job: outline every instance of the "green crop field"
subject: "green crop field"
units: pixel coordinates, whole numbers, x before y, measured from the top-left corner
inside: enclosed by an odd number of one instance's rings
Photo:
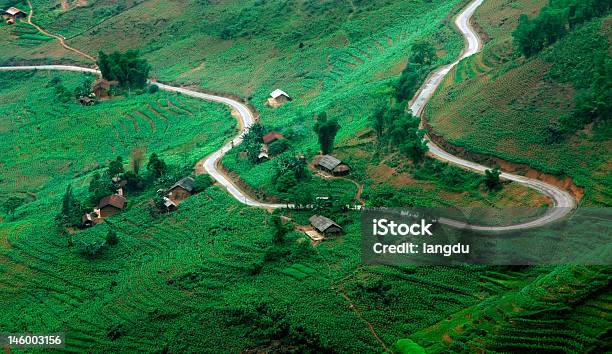
[[[344,233],[313,244],[301,230],[313,212],[289,209],[280,211],[290,231],[278,242],[273,218],[268,210],[243,205],[218,186],[209,187],[182,202],[176,212],[162,213],[155,207],[157,189],[169,186],[160,180],[137,192],[127,192],[128,208],[92,228],[61,228],[54,218],[62,208],[62,194],[70,184],[77,200],[86,201],[89,183],[120,155],[127,170],[141,152],[146,160],[153,153],[184,173],[239,132],[236,120],[227,107],[178,94],[151,90],[124,90],[91,106],[80,105],[71,92],[93,76],[77,73],[38,71],[0,72],[0,205],[17,196],[21,203],[14,211],[0,213],[0,333],[67,333],[65,352],[158,352],[415,353],[472,352],[604,352],[609,349],[610,317],[610,267],[569,265],[551,266],[373,266],[362,262],[360,212],[342,212]],[[449,63],[460,54],[464,43],[451,21],[468,0],[320,0],[172,1],[155,0],[33,1],[35,23],[66,38],[66,43],[95,57],[99,51],[138,49],[151,66],[151,77],[161,82],[238,96],[254,107],[264,127],[283,133],[291,146],[286,155],[304,154],[309,162],[320,152],[314,127],[316,114],[323,111],[340,123],[334,153],[352,167],[347,179],[321,177],[311,165],[307,185],[318,195],[344,200],[360,195],[365,202],[382,201],[432,207],[490,207],[503,214],[507,207],[530,207],[539,216],[552,200],[519,184],[504,182],[501,190],[487,190],[480,175],[430,159],[418,166],[396,151],[387,151],[375,141],[370,118],[380,101],[388,101],[417,39],[425,38],[435,45],[436,57],[433,67]],[[602,50],[610,36],[610,18],[591,21],[527,61],[514,54],[510,34],[520,13],[536,14],[546,0],[486,0],[475,16],[481,33],[489,37],[482,53],[461,62],[449,75],[425,113],[435,132],[468,151],[493,155],[553,174],[567,175],[586,191],[582,204],[610,205],[609,134],[585,129],[563,143],[543,144],[543,130],[571,105],[572,83],[559,81],[553,74],[566,71],[576,76],[585,68],[574,68],[580,49]],[[90,66],[94,63],[61,47],[58,40],[42,34],[22,20],[11,26],[0,20],[0,66],[27,63],[73,63]],[[279,202],[285,197],[271,180],[279,157],[252,165],[236,147],[220,161],[256,196]],[[271,90],[284,89],[294,99],[275,109],[264,104]],[[28,2],[0,0],[0,8],[15,6],[29,11]],[[62,103],[58,94],[58,85],[66,86],[71,99]],[[112,228],[120,242],[111,246],[106,236]]]

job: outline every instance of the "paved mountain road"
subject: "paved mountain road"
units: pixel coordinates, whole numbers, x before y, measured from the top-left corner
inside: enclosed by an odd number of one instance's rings
[[[241,129],[239,134],[205,159],[203,163],[204,169],[237,200],[249,206],[272,209],[292,206],[285,204],[274,204],[261,202],[251,197],[232,182],[219,168],[219,161],[232,147],[241,143],[243,135],[255,121],[254,115],[245,104],[230,98],[203,93],[184,88],[154,82],[160,89],[226,105],[237,111]],[[468,225],[458,221],[441,218],[440,222],[456,227],[490,231],[502,231],[533,228],[538,227],[565,217],[576,205],[574,198],[566,191],[542,181],[508,173],[502,173],[500,177],[524,185],[550,197],[554,203],[554,207],[548,209],[544,215],[536,219],[518,224],[506,226],[486,226]],[[478,52],[482,47],[480,38],[469,23],[473,13],[484,0],[474,0],[457,17],[455,23],[462,34],[466,39],[466,47],[458,60],[451,64],[442,67],[433,72],[428,78],[412,101],[410,107],[415,115],[421,115],[424,107],[449,71],[461,60]],[[462,159],[443,150],[433,143],[429,142],[429,154],[437,158],[476,172],[483,173],[488,167]],[[57,70],[82,72],[100,75],[98,70],[82,67],[66,65],[39,65],[29,66],[0,67],[0,71],[27,70]]]

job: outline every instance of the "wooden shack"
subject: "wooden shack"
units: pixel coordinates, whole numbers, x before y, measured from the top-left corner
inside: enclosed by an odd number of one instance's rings
[[[190,177],[185,177],[177,182],[169,188],[166,192],[166,196],[171,200],[176,203],[177,203],[191,196],[194,190],[194,179]]]
[[[127,200],[122,196],[117,194],[114,194],[109,196],[105,197],[100,201],[98,205],[99,211],[99,217],[103,218],[111,216],[123,210],[127,204]]]
[[[342,163],[342,161],[331,155],[322,155],[316,162],[316,167],[335,176],[343,176],[349,174],[351,168],[346,164]]]
[[[337,234],[343,231],[342,227],[330,219],[326,217],[319,215],[314,215],[309,218],[310,223],[314,228],[318,232],[325,234]]]

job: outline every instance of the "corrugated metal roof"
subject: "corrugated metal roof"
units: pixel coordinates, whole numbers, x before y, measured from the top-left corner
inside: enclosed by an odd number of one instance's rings
[[[6,9],[6,13],[12,16],[14,16],[20,13],[23,13],[25,16],[25,12],[17,8],[13,7],[12,7],[7,10]]]
[[[281,96],[287,96],[285,97],[290,98],[290,96],[285,92],[279,89],[275,89],[270,95],[271,97],[275,99]]]
[[[329,227],[334,226],[340,229],[341,229],[341,227],[333,221],[328,218],[325,217],[320,215],[314,215],[309,218],[309,220],[313,227],[315,227],[318,231],[323,232],[325,232]]]
[[[331,171],[332,170],[342,162],[338,159],[333,156],[329,155],[323,155],[317,162],[318,165],[323,167]]]
[[[171,190],[177,187],[180,187],[188,191],[188,192],[192,192],[194,188],[194,179],[190,177],[185,177],[177,182],[167,190]]]

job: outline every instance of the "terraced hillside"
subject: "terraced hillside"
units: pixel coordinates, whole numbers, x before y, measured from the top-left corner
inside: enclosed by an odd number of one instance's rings
[[[559,132],[560,122],[564,116],[571,116],[576,90],[590,86],[588,79],[599,57],[608,52],[611,40],[610,17],[592,20],[578,27],[556,43],[533,57],[526,59],[515,54],[511,34],[516,27],[518,15],[525,12],[533,17],[546,2],[517,1],[512,3],[490,0],[478,10],[476,19],[489,39],[481,53],[460,63],[446,80],[427,110],[426,114],[433,131],[449,142],[472,152],[498,157],[510,162],[525,164],[539,171],[571,179],[579,186],[585,189],[584,205],[608,205],[612,203],[610,185],[610,154],[612,147],[608,125],[589,126],[567,136]]]

